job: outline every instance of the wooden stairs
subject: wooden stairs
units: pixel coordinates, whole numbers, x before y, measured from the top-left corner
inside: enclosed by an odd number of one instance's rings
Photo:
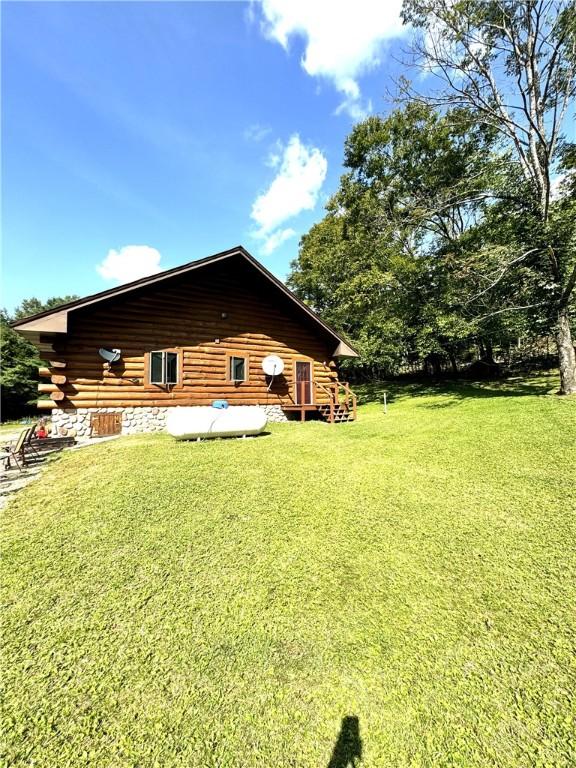
[[[292,405],[283,406],[283,410],[299,412],[301,421],[305,421],[306,413],[313,412],[319,415],[321,419],[328,423],[344,423],[356,420],[357,408],[357,398],[347,383],[336,381],[329,384],[322,384],[318,382],[300,381],[297,385],[296,397]],[[319,390],[327,396],[322,403],[317,402],[316,398],[310,398],[313,402],[306,398],[306,393],[311,391],[317,394]]]
[[[331,406],[327,404],[318,406],[318,412],[324,421],[331,423],[342,423],[354,421],[355,417],[353,413],[346,404],[334,404],[331,414]]]

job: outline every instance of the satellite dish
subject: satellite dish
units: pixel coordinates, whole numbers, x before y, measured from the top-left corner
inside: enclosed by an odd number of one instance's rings
[[[275,355],[269,355],[262,360],[262,367],[266,375],[270,376],[274,376],[279,375],[283,372],[284,368],[284,362],[279,356]]]
[[[120,359],[121,355],[121,350],[117,349],[99,348],[99,355],[106,361],[110,364],[116,362]]]

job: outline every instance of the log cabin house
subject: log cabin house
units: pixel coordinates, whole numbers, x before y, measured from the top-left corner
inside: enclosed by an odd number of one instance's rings
[[[241,246],[96,294],[15,322],[12,326],[35,344],[46,363],[40,370],[39,392],[49,397],[38,401],[39,409],[50,411],[54,430],[59,434],[96,435],[163,430],[167,407],[209,405],[216,399],[226,399],[230,405],[259,405],[265,409],[270,420],[285,420],[291,413],[303,420],[310,412],[332,423],[356,418],[356,399],[347,384],[338,381],[336,358],[357,355],[355,350]],[[270,354],[278,355],[284,363],[283,375],[270,377],[262,369],[262,360]],[[106,362],[99,350],[121,350],[118,362]]]

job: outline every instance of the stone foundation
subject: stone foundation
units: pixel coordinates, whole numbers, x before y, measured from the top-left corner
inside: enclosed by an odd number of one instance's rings
[[[288,418],[282,409],[280,405],[262,405],[258,407],[260,407],[266,412],[267,416],[269,422],[287,422]]]
[[[125,408],[104,408],[52,409],[52,436],[60,436],[64,435],[85,438],[91,437],[91,415],[97,413],[122,413],[122,434],[130,434],[156,432],[164,431],[166,426],[166,412],[169,408],[147,407],[131,407]]]
[[[73,436],[83,440],[91,437],[91,415],[95,413],[122,413],[122,434],[131,434],[157,432],[165,432],[167,407],[138,407],[116,408],[103,408],[53,409],[51,413],[52,431],[52,436]],[[287,422],[287,417],[279,405],[262,405],[261,407],[266,413],[269,422]]]

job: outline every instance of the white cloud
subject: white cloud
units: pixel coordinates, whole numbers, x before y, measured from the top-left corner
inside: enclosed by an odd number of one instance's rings
[[[570,178],[570,174],[566,173],[554,176],[551,180],[550,187],[550,199],[553,201],[557,201],[566,195],[568,191],[567,184]]]
[[[284,229],[278,229],[265,239],[261,249],[262,255],[269,255],[279,247],[287,240],[296,235],[296,231],[291,228],[286,228]]]
[[[284,149],[284,145],[280,140],[276,140],[270,149],[268,155],[265,160],[265,165],[273,169],[278,168],[281,162]]]
[[[278,172],[266,192],[257,197],[252,208],[251,217],[258,226],[253,236],[263,241],[262,252],[269,255],[287,239],[297,234],[291,229],[281,229],[281,224],[305,210],[312,210],[316,205],[319,193],[327,173],[327,160],[319,149],[302,144],[298,135],[294,134],[283,149]]]
[[[464,71],[467,69],[473,72],[477,69],[476,65],[473,61],[469,61],[468,53],[461,44],[454,40],[450,29],[442,20],[432,16],[428,21],[427,26],[421,34],[420,44],[423,56],[421,77],[425,77],[433,73],[438,73],[440,68],[437,62],[441,60],[459,62],[465,68],[463,72],[453,71],[452,76],[454,80],[461,80],[464,76]],[[470,48],[471,52],[480,59],[484,58],[490,51],[490,46],[482,39],[477,39],[471,43]],[[448,0],[451,4],[454,0]],[[466,58],[467,64],[463,63]]]
[[[345,98],[335,111],[337,115],[345,112],[355,121],[360,121],[366,118],[372,111],[372,102],[369,98],[363,105],[362,100],[351,98]]]
[[[277,168],[279,166],[282,159],[281,154],[275,151],[271,151],[268,155],[265,161],[264,161],[266,166],[273,169]]]
[[[96,268],[97,272],[105,279],[121,283],[129,282],[158,272],[163,269],[160,265],[161,255],[158,250],[146,245],[127,245],[118,250],[110,249],[106,257]]]
[[[264,19],[262,26],[265,36],[278,42],[288,51],[290,36],[302,36],[306,42],[305,52],[301,62],[304,70],[311,76],[328,78],[345,97],[338,111],[347,111],[355,120],[370,109],[370,104],[363,105],[358,80],[359,76],[380,64],[380,58],[386,41],[404,35],[408,29],[403,26],[400,14],[403,0],[356,0],[352,3],[332,0],[263,0],[261,6]]]
[[[251,141],[257,143],[261,141],[265,138],[270,134],[272,129],[268,126],[261,125],[257,123],[255,123],[244,130],[244,140]]]

